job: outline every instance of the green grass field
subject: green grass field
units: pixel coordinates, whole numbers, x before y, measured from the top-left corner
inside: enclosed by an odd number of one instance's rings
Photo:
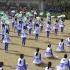
[[[59,31],[58,36],[55,36],[53,31],[52,31],[49,39],[46,38],[46,34],[45,31],[44,33],[45,29],[44,27],[44,31],[40,34],[39,41],[36,42],[34,39],[34,35],[30,36],[28,36],[27,43],[26,42],[26,47],[22,47],[21,45],[21,41],[20,37],[17,36],[17,33],[14,33],[14,29],[13,31],[11,26],[10,24],[11,31],[10,32],[11,40],[11,44],[9,45],[9,49],[8,53],[5,53],[3,49],[4,49],[3,45],[0,40],[0,61],[3,61],[4,63],[4,70],[15,70],[17,62],[17,60],[19,56],[19,54],[23,53],[25,56],[26,61],[28,64],[28,70],[45,70],[43,69],[47,66],[47,62],[50,61],[52,62],[52,67],[56,67],[56,65],[61,61],[59,60],[63,57],[64,53],[56,53],[55,51],[61,38],[65,39],[70,36],[70,20],[66,20],[65,26],[66,24],[65,29],[65,31],[62,35]],[[44,58],[43,57],[44,52],[47,47],[48,43],[49,40],[51,42],[53,47],[52,46],[54,54],[58,56],[60,58],[56,59],[52,59]],[[38,47],[40,48],[40,53],[41,51],[42,55],[43,64],[39,66],[37,66],[32,63],[33,59],[33,55],[35,51],[35,48]],[[70,47],[66,47],[65,45],[65,53],[69,54],[68,55],[68,58],[70,58]],[[1,40],[1,35],[0,38]]]

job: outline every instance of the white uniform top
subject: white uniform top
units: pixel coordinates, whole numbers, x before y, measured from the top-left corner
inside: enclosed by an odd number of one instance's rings
[[[35,27],[34,32],[35,34],[39,34],[40,32],[40,31],[39,27]]]
[[[12,24],[15,20],[15,19],[13,16],[12,20]]]
[[[37,64],[41,64],[42,63],[41,58],[41,54],[39,52],[37,56],[36,57],[36,53],[35,51],[34,56],[33,63]]]
[[[2,28],[2,35],[5,35],[6,33],[6,32],[5,28]]]
[[[46,50],[45,55],[47,57],[52,57],[53,55],[52,50],[51,52],[52,49],[48,47]]]
[[[25,61],[24,57],[23,59],[19,58],[18,61],[18,66],[23,66],[25,62]],[[20,64],[20,62],[21,62],[21,63]]]
[[[53,68],[50,68],[46,67],[45,70],[53,70]]]
[[[69,67],[70,65],[70,58],[69,60]]]
[[[61,21],[60,27],[64,27],[65,26],[63,21]]]
[[[3,70],[2,66],[1,68],[0,66],[0,70]]]
[[[64,43],[63,42],[59,42],[59,46],[58,44],[59,49],[64,50]]]
[[[17,29],[20,30],[22,29],[22,26],[19,24],[17,24]]]
[[[40,21],[40,26],[43,26],[43,21]]]
[[[60,62],[60,63],[67,64],[69,63],[68,59],[62,58]]]
[[[59,24],[55,22],[54,27],[54,29],[58,29],[59,28]]]
[[[30,22],[27,27],[29,29],[33,28],[32,27],[32,23]]]
[[[9,29],[8,25],[5,25],[5,29]]]
[[[51,25],[49,24],[47,24],[45,32],[46,31],[50,31],[51,29]]]
[[[5,34],[7,35],[4,36],[3,43],[10,43],[10,39],[9,35]]]
[[[35,25],[37,23],[37,19],[35,17],[33,22],[34,22]]]
[[[16,27],[18,22],[16,21],[14,21],[14,27]]]
[[[27,34],[25,30],[22,30],[21,34],[21,38],[27,37]]]
[[[70,42],[70,38],[67,38],[67,41]]]

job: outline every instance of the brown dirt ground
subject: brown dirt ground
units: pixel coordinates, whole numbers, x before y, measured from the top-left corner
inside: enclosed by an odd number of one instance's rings
[[[11,27],[10,25],[11,31],[10,30],[11,40],[11,44],[9,45],[9,49],[8,53],[5,53],[3,49],[4,49],[2,44],[0,40],[0,61],[3,61],[4,63],[4,70],[15,70],[16,64],[17,64],[17,60],[19,56],[19,54],[23,53],[25,55],[26,61],[28,64],[28,70],[44,70],[44,69],[46,66],[48,61],[51,61],[52,62],[52,66],[55,67],[59,62],[62,57],[63,57],[64,53],[56,53],[55,50],[57,47],[58,43],[62,37],[63,38],[65,39],[69,36],[70,36],[69,34],[70,30],[70,22],[69,24],[70,20],[67,20],[66,23],[65,29],[66,29],[64,34],[62,34],[59,32],[57,37],[56,35],[55,37],[54,32],[51,32],[50,38],[48,39],[46,37],[45,32],[43,32],[40,34],[39,41],[35,41],[34,38],[33,34],[32,36],[28,36],[28,41],[27,39],[26,47],[21,47],[21,41],[20,37],[18,37],[16,33],[15,34]],[[58,56],[60,58],[56,59],[53,59],[43,58],[43,54],[48,44],[48,41],[50,41],[51,42],[53,47],[52,46],[54,54]],[[37,66],[32,63],[33,59],[33,55],[35,51],[35,48],[38,47],[40,48],[40,53],[41,51],[42,55],[43,64],[39,66]],[[65,48],[66,52],[68,55],[69,58],[70,56],[70,48],[66,47]],[[1,35],[0,38],[1,40]]]

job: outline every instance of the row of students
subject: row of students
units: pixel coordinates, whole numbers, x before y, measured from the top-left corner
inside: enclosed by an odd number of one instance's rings
[[[39,28],[41,33],[43,29],[43,24],[44,22],[43,22],[43,18],[42,17],[40,21],[35,18],[35,20],[34,20],[34,24],[32,24],[32,22],[33,20],[32,19],[29,20],[29,19],[25,22],[24,23],[22,22],[23,25],[20,24],[20,25],[19,24],[20,22],[18,23],[17,19],[15,18],[15,21],[13,22],[14,23],[14,29],[17,29],[18,30],[18,34],[21,29],[21,28],[24,28],[20,26],[23,26],[24,25],[24,26],[26,26],[27,29],[29,30],[29,34],[31,34],[32,28],[33,28],[33,25],[34,25],[34,30],[37,24],[39,25]],[[64,20],[61,21],[60,24],[59,24],[59,21],[56,19],[55,23],[54,24],[53,28],[54,28],[54,31],[56,36],[57,34],[59,29],[59,25],[60,25],[61,31],[63,33],[64,32],[64,26],[66,25],[64,24]],[[47,34],[47,37],[49,37],[51,29],[52,30],[51,22],[49,21],[47,22],[46,28],[45,30]],[[26,23],[26,24],[25,24]],[[24,24],[25,24],[25,25]]]
[[[63,20],[62,20],[60,24],[59,25],[59,21],[57,20],[56,20],[53,26],[53,28],[52,27],[51,22],[48,21],[46,25],[46,29],[45,30],[47,34],[47,39],[49,37],[51,30],[54,29],[54,32],[56,36],[58,33],[59,27],[60,27],[62,34],[64,31],[65,24]]]
[[[67,54],[64,54],[64,56],[60,61],[60,63],[56,66],[56,70],[69,70],[70,68],[70,61],[67,57]],[[18,61],[16,70],[27,70],[28,64],[27,64],[23,54],[22,55],[21,53],[20,58],[18,58]],[[39,51],[39,48],[37,48],[35,54],[34,52],[33,64],[38,65],[42,64],[43,63],[42,59],[41,54]],[[52,65],[51,62],[48,62],[48,66],[44,69],[47,70],[55,70],[50,66]]]

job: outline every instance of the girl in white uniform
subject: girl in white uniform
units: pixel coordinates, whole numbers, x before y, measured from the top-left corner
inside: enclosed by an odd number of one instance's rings
[[[38,65],[42,63],[41,57],[41,53],[39,52],[39,48],[37,48],[35,53],[34,54],[33,63]]]
[[[10,29],[8,24],[5,24],[5,29],[6,33],[10,34],[9,33]]]
[[[10,30],[9,25],[5,24],[4,24],[2,26],[2,41],[4,37],[4,36],[7,32],[8,35]]]
[[[49,58],[54,57],[53,54],[51,46],[51,44],[49,44],[45,52],[45,55],[44,56]]]
[[[35,36],[35,40],[38,40],[39,35],[40,31],[39,24],[36,24],[34,31]]]
[[[6,35],[5,25],[6,24],[2,24],[2,41],[4,38],[5,33]]]
[[[62,20],[60,26],[62,34],[64,31],[64,26],[65,28],[64,21],[65,20]]]
[[[20,20],[18,24],[17,23],[17,28],[18,36],[20,36],[22,28],[22,25]]]
[[[13,24],[14,28],[14,33],[17,29],[17,26],[18,22],[16,17]]]
[[[32,21],[31,19],[27,27],[29,31],[30,36],[31,35],[32,29]]]
[[[67,53],[66,55],[65,53],[64,58],[61,59],[60,63],[57,67],[56,66],[57,70],[69,70],[69,60],[67,58]]]
[[[44,69],[47,70],[53,70],[52,66],[51,68],[52,63],[50,62],[48,62],[48,66]]]
[[[70,47],[70,37],[68,37],[65,42],[66,44],[66,46]]]
[[[43,28],[43,18],[41,18],[40,22],[39,26],[40,24],[40,32],[42,32]]]
[[[26,45],[27,33],[25,29],[23,29],[21,33],[22,45],[23,46],[25,46]]]
[[[47,34],[47,38],[49,38],[51,27],[50,22],[48,22],[46,28],[46,30],[45,30]]]
[[[22,55],[21,53],[20,58],[18,58],[18,62],[16,70],[27,70],[27,66],[26,61],[23,54]]]
[[[56,20],[54,25],[54,29],[55,35],[57,35],[59,27],[58,20]]]
[[[64,51],[64,43],[62,38],[61,41],[60,41],[58,46],[57,51],[62,52]]]
[[[8,51],[8,46],[10,42],[10,36],[7,34],[4,35],[3,43],[5,48],[5,52]]]

